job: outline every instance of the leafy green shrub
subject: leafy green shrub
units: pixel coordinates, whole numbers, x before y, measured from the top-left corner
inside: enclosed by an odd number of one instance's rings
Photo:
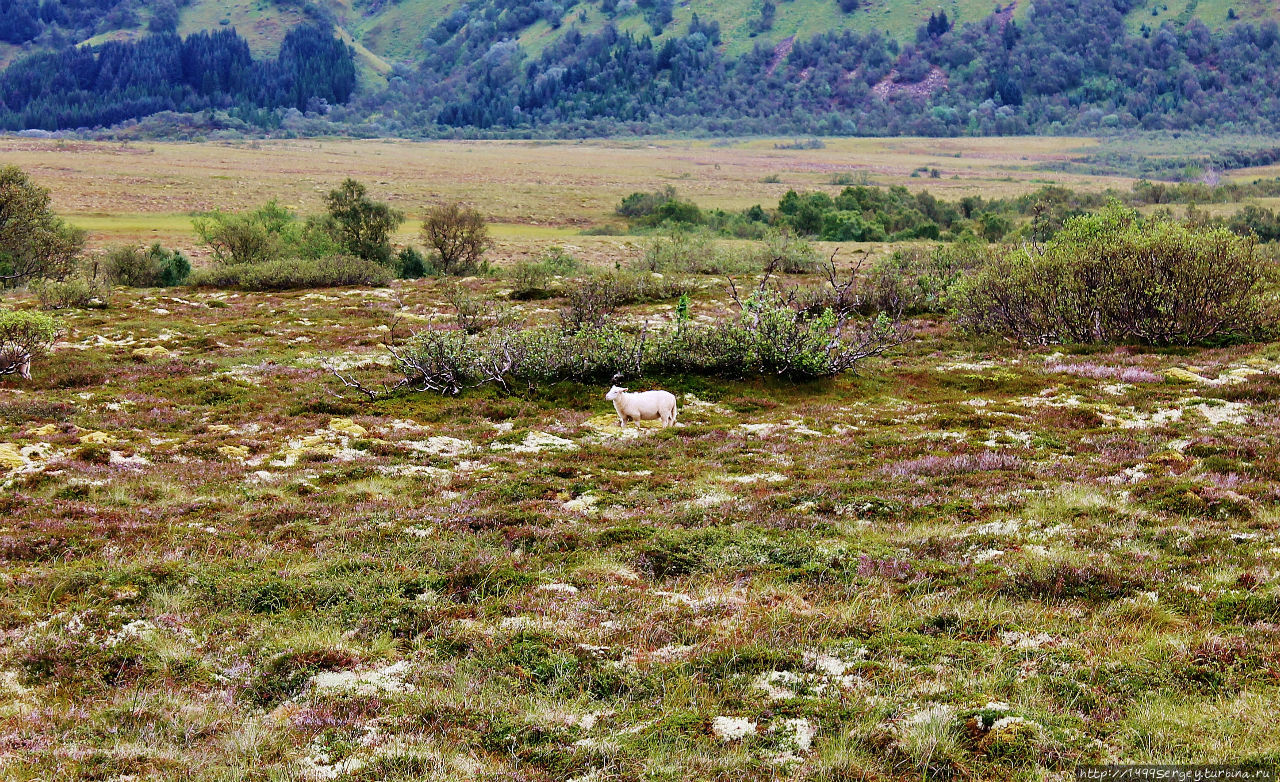
[[[1268,272],[1252,238],[1238,237],[1226,229],[1144,217],[1115,203],[1099,213],[1075,218],[1038,253],[1029,248],[996,252],[978,272],[957,285],[954,298],[961,324],[973,332],[1014,337],[1029,342],[1112,343],[1130,341],[1156,345],[1201,344],[1235,334],[1252,334],[1262,327],[1264,285]]]
[[[342,252],[333,218],[313,218],[303,221],[291,210],[272,199],[254,212],[231,214],[216,211],[192,221],[196,233],[211,249],[216,263],[227,265],[256,264],[287,258],[317,259]]]
[[[52,212],[49,191],[34,184],[21,169],[14,166],[0,166],[0,289],[44,279],[61,280],[72,274],[85,242],[85,233],[66,224]]]
[[[581,265],[579,259],[565,251],[561,246],[551,246],[546,249],[538,263],[556,276],[566,276],[576,273]]]
[[[215,212],[193,220],[194,230],[204,243],[210,247],[215,261],[222,264],[234,265],[263,263],[274,260],[282,254],[282,234],[293,219],[292,214],[273,200],[255,212],[243,215]]]
[[[518,312],[495,301],[474,294],[461,285],[456,284],[449,287],[446,292],[446,298],[453,307],[458,327],[467,333],[474,334],[493,328],[509,328],[518,317]]]
[[[1251,204],[1246,206],[1227,221],[1228,228],[1241,235],[1254,235],[1261,242],[1272,242],[1280,240],[1280,216],[1270,209]]]
[[[393,232],[404,220],[403,214],[384,203],[373,201],[368,197],[366,186],[348,177],[339,188],[332,191],[324,198],[329,212],[326,228],[343,253],[365,260],[388,266],[393,265],[394,257],[390,239]]]
[[[250,291],[259,291],[348,286],[385,286],[394,276],[389,268],[381,264],[348,256],[333,256],[316,260],[292,259],[250,264],[226,265],[199,270],[191,275],[188,283],[195,287],[227,288]]]
[[[0,376],[15,374],[20,374],[25,378],[30,379],[30,365],[32,361],[48,353],[60,332],[59,324],[49,315],[43,313],[0,309]]]
[[[896,251],[891,255],[877,260],[867,272],[858,307],[863,314],[884,312],[894,317],[946,311],[950,290],[962,277],[982,265],[988,258],[987,248],[974,240],[929,248],[912,248]]]
[[[858,328],[829,309],[815,315],[795,307],[781,292],[763,288],[747,297],[738,316],[710,325],[687,322],[677,329],[655,333],[626,331],[612,324],[583,323],[579,328],[536,327],[517,330],[501,328],[470,335],[463,331],[430,330],[417,333],[394,352],[404,378],[396,387],[450,394],[489,384],[509,392],[522,383],[530,387],[562,381],[597,382],[615,377],[682,373],[709,376],[738,377],[773,375],[799,379],[831,376],[854,369],[861,360],[878,355],[903,341],[903,335],[883,316]]]
[[[677,230],[666,235],[653,237],[646,243],[641,256],[633,265],[638,269],[651,272],[666,273],[727,274],[759,271],[761,259],[728,252],[719,247],[715,239],[708,234]]]
[[[553,294],[550,287],[554,275],[549,269],[538,262],[526,261],[520,261],[511,268],[508,273],[512,283],[511,299],[520,300],[532,300],[550,298]]]
[[[677,199],[677,193],[674,187],[669,185],[660,190],[651,193],[635,192],[622,199],[615,211],[620,216],[633,219],[645,217],[652,214],[663,205]]]
[[[401,279],[418,279],[427,275],[430,270],[427,259],[413,247],[405,247],[396,255],[394,265],[396,276]]]
[[[31,286],[42,306],[47,309],[101,309],[107,307],[107,295],[103,287],[98,281],[81,276],[77,276],[59,280],[45,279],[34,282]]]
[[[131,287],[170,287],[183,284],[191,272],[190,261],[178,250],[169,251],[157,243],[146,249],[133,246],[120,246],[109,249],[102,262],[102,270],[107,279],[113,284]]]
[[[789,274],[807,274],[815,272],[819,268],[820,258],[810,242],[785,230],[770,229],[765,235],[761,244],[748,254],[749,266]]]
[[[538,261],[520,261],[507,272],[514,286],[510,297],[519,300],[529,300],[550,298],[554,293],[551,288],[553,278],[571,274],[578,269],[579,261],[559,247],[550,247]]]

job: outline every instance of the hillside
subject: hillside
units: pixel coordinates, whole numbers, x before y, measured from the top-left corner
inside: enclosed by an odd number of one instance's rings
[[[8,0],[2,4],[19,10],[0,24],[0,63],[6,63],[28,50],[70,43],[99,43],[106,40],[131,40],[145,35],[151,26],[164,27],[168,6],[176,10],[176,31],[184,35],[225,26],[234,27],[248,42],[256,55],[274,55],[288,30],[310,17],[329,17],[356,43],[369,64],[415,65],[421,56],[424,33],[453,14],[502,4],[495,0],[400,0],[298,2],[294,0],[190,0],[186,4],[151,0],[77,0],[41,4],[38,0]],[[610,21],[622,32],[653,35],[659,42],[682,32],[694,16],[719,25],[726,55],[744,54],[757,43],[772,47],[794,37],[802,40],[823,32],[844,31],[867,33],[875,29],[903,42],[913,41],[917,29],[939,10],[955,23],[977,22],[989,14],[994,4],[984,0],[844,0],[776,0],[774,21],[769,29],[761,31],[762,0],[685,0],[671,5],[671,22],[655,35],[651,21],[655,14],[642,6],[659,6],[651,0],[614,2],[614,13],[605,13],[609,1],[571,2],[525,4],[536,12],[532,22],[520,26],[516,37],[528,53],[536,54],[574,28],[586,34],[598,32]],[[1179,27],[1196,18],[1212,29],[1224,26],[1233,19],[1257,23],[1277,14],[1262,0],[1144,0],[1126,12],[1126,26],[1134,34],[1169,21]],[[41,6],[67,7],[65,24],[41,20]],[[1031,3],[1013,1],[1015,19],[1024,20]],[[40,31],[32,43],[23,45],[18,28]],[[105,11],[80,18],[75,9]],[[849,12],[841,11],[841,4],[857,6]],[[23,21],[27,15],[37,20],[35,26]],[[555,27],[547,19],[561,19]]]
[[[155,34],[192,35],[205,30],[235,30],[258,60],[274,58],[289,31],[305,23],[329,28],[349,46],[361,83],[351,105],[289,122],[289,132],[419,137],[449,135],[575,136],[665,132],[926,135],[1094,132],[1116,128],[1271,132],[1280,119],[1275,87],[1280,80],[1280,36],[1268,5],[1258,0],[1046,0],[993,6],[981,0],[684,0],[599,0],[559,3],[516,0],[378,0],[315,2],[240,0],[231,3],[124,0],[3,0],[10,13],[0,15],[0,64],[83,43],[140,42]],[[228,94],[205,102],[230,114],[205,117],[206,129],[280,129],[284,114],[264,121],[259,109],[284,110],[275,102],[244,102]],[[75,113],[79,125],[67,125],[54,110],[35,114],[3,95],[0,77],[0,99],[9,100],[5,129],[111,126],[119,112]],[[79,92],[99,92],[92,80],[76,85]]]

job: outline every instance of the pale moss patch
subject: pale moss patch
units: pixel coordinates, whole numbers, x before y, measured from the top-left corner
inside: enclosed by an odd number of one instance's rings
[[[393,694],[406,694],[415,692],[417,687],[406,680],[412,673],[412,667],[408,661],[401,661],[385,667],[362,672],[352,671],[329,671],[318,673],[311,677],[308,683],[311,693],[338,692],[349,692],[362,695]]]
[[[518,443],[512,443],[496,442],[491,445],[491,449],[497,451],[507,451],[517,453],[536,453],[548,450],[570,451],[577,450],[579,446],[570,440],[547,433],[538,431],[533,431],[526,434],[523,440]]]

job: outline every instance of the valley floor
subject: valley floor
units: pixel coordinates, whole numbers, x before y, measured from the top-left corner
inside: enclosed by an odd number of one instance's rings
[[[601,389],[566,385],[519,397],[407,394],[368,404],[343,395],[326,366],[378,376],[386,334],[449,318],[440,284],[420,280],[382,288],[258,295],[188,290],[116,291],[110,309],[66,314],[67,335],[30,384],[0,379],[0,776],[12,780],[347,780],[1066,779],[1087,762],[1230,762],[1275,769],[1280,753],[1273,712],[1280,699],[1280,345],[1249,345],[1204,351],[1099,350],[1070,354],[959,340],[944,322],[915,322],[917,340],[856,376],[816,385],[665,379],[682,401],[679,427],[620,431]],[[694,298],[694,317],[728,308],[719,280]],[[530,319],[553,318],[555,303],[517,304]],[[667,307],[628,312],[628,318],[669,319]]]

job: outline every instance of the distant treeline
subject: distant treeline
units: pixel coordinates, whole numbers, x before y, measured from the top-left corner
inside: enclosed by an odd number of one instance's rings
[[[773,210],[757,205],[737,213],[720,210],[704,211],[694,203],[681,200],[672,187],[650,193],[636,192],[623,199],[616,211],[637,231],[697,226],[727,237],[760,239],[771,229],[784,228],[798,235],[829,241],[879,242],[884,241],[982,239],[988,241],[1002,241],[1018,231],[1039,242],[1054,236],[1069,218],[1094,211],[1114,200],[1129,205],[1187,204],[1191,213],[1195,204],[1233,202],[1248,198],[1280,196],[1280,178],[1214,186],[1192,183],[1169,184],[1138,181],[1130,191],[1109,190],[1098,193],[1084,193],[1058,186],[1048,186],[1024,195],[999,200],[968,196],[952,202],[938,199],[925,190],[913,195],[906,187],[849,186],[834,196],[821,191],[803,193],[788,191]],[[1241,235],[1254,234],[1262,241],[1280,241],[1280,218],[1271,210],[1251,204],[1221,223]]]
[[[827,135],[972,135],[1093,132],[1107,128],[1253,130],[1274,132],[1280,125],[1280,28],[1271,19],[1258,26],[1238,23],[1214,33],[1199,19],[1129,35],[1125,17],[1137,0],[1037,0],[1024,21],[1014,21],[1010,5],[975,23],[954,26],[942,16],[922,25],[915,42],[903,44],[880,33],[834,32],[795,42],[789,52],[762,45],[738,58],[724,55],[718,47],[719,27],[694,19],[683,35],[671,35],[661,43],[610,27],[595,35],[572,29],[536,56],[530,58],[514,39],[524,17],[504,0],[476,0],[447,18],[428,34],[422,62],[415,70],[399,69],[386,90],[360,100],[346,117],[357,123],[377,113],[377,132],[393,135],[442,135],[461,128],[473,135],[603,135],[632,132],[693,131],[725,135],[795,133]]]
[[[259,110],[290,107],[305,110],[348,101],[357,83],[352,50],[325,28],[308,25],[295,28],[285,37],[277,60],[254,60],[246,42],[233,30],[194,34],[184,39],[172,33],[151,35],[135,42],[110,42],[97,47],[70,47],[21,59],[0,74],[0,129],[60,129],[105,126],[165,111],[196,112],[211,109],[231,109],[257,118],[260,124],[269,124],[276,116]]]

